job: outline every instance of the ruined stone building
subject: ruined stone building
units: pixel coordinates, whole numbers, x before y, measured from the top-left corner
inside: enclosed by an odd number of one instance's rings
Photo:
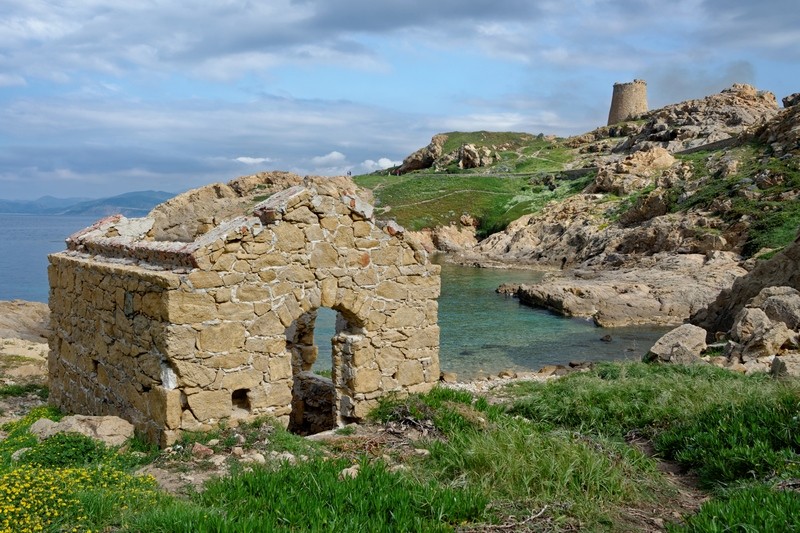
[[[645,81],[637,79],[632,82],[624,83],[614,83],[612,98],[607,124],[611,125],[631,119],[640,116],[648,111],[647,94],[647,85]]]
[[[100,415],[113,414],[129,420],[148,438],[167,446],[184,430],[206,430],[220,421],[270,416],[301,432],[313,432],[362,419],[384,393],[405,394],[429,390],[439,378],[437,304],[440,287],[439,266],[430,264],[425,251],[391,223],[382,228],[374,223],[372,206],[333,179],[289,180],[296,184],[270,196],[272,182],[253,176],[224,185],[215,185],[185,194],[181,213],[192,215],[182,224],[176,224],[159,207],[146,218],[132,219],[117,216],[105,219],[67,239],[67,251],[51,255],[49,271],[52,331],[49,364],[52,403],[69,412]],[[331,380],[310,372],[317,355],[313,329],[318,308],[329,307],[337,312],[336,332],[332,339]],[[204,204],[197,199],[210,193],[214,200]]]

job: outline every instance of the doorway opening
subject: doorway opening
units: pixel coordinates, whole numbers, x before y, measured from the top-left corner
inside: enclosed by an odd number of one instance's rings
[[[332,429],[337,426],[336,394],[335,381],[338,373],[332,362],[331,355],[334,336],[340,313],[328,308],[322,308],[306,313],[293,322],[287,329],[286,334],[287,349],[291,352],[293,381],[292,396],[292,410],[290,415],[289,430],[295,433],[304,435],[313,434]]]

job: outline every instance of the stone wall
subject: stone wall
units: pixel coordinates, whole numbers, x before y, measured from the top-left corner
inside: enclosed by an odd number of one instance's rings
[[[292,414],[292,406],[319,406],[331,401],[299,398],[300,391],[320,391],[319,381],[312,388],[303,384],[317,356],[312,333],[317,308],[327,307],[338,311],[337,329],[332,341],[331,415],[327,418],[335,423],[361,420],[382,395],[390,392],[402,395],[429,390],[439,378],[437,307],[440,283],[438,266],[429,264],[425,251],[393,223],[381,228],[372,220],[372,207],[353,195],[320,185],[293,187],[270,197],[246,215],[226,221],[190,243],[149,241],[146,236],[151,224],[145,219],[108,219],[68,239],[68,251],[50,256],[52,330],[50,362],[52,401],[65,410],[86,414],[116,414],[133,422],[138,430],[164,445],[176,440],[181,430],[205,430],[224,419],[246,419],[264,415],[305,428],[321,422],[302,419],[304,407]]]
[[[648,111],[647,96],[647,86],[645,81],[636,79],[632,82],[624,83],[615,83],[613,89],[612,100],[607,124],[611,125],[640,116]]]

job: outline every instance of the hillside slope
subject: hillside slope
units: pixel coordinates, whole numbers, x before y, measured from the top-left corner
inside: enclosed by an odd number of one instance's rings
[[[410,155],[392,175],[357,177],[359,184],[373,189],[383,214],[415,229],[444,225],[448,231],[461,230],[464,219],[477,221],[479,233],[492,234],[476,245],[463,247],[457,260],[469,264],[520,266],[563,270],[563,276],[541,285],[525,299],[568,315],[591,316],[605,325],[651,322],[678,323],[708,304],[750,266],[741,259],[772,253],[791,243],[800,224],[800,206],[794,201],[800,194],[797,129],[798,106],[780,110],[773,94],[738,84],[720,93],[654,110],[633,120],[567,139],[519,134],[493,134],[489,133],[435,135],[430,145]],[[627,301],[626,307],[641,307],[640,313],[604,316],[597,304],[607,300]],[[677,290],[655,291],[657,286],[691,286],[697,290],[675,301]],[[672,265],[654,280],[652,271],[661,265]],[[685,256],[685,260],[671,261],[672,255]],[[639,292],[642,298],[622,297]],[[423,162],[429,166],[409,171]],[[477,162],[470,154],[481,154]]]

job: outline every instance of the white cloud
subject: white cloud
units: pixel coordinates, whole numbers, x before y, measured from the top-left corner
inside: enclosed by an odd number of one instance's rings
[[[400,165],[403,161],[394,161],[389,158],[384,157],[377,159],[377,161],[369,159],[363,161],[359,166],[363,171],[367,173],[382,170]]]
[[[253,157],[242,156],[234,159],[237,161],[247,165],[254,165],[273,162],[272,158],[260,157]]]
[[[340,152],[336,151],[333,151],[323,156],[319,156],[313,157],[311,161],[315,166],[320,167],[326,167],[335,166],[340,164],[346,161],[346,156]]]

